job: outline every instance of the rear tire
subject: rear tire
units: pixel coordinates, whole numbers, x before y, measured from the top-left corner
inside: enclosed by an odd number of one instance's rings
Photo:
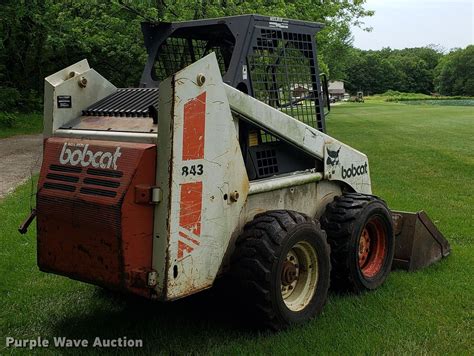
[[[394,244],[393,225],[390,212],[384,201],[374,196],[353,193],[349,193],[335,198],[333,202],[328,205],[321,219],[321,225],[327,234],[332,253],[331,258],[332,267],[331,280],[331,285],[334,290],[345,292],[353,292],[357,293],[378,288],[387,278],[391,269],[394,253]]]
[[[242,234],[238,239],[232,261],[233,267],[232,274],[236,282],[240,285],[238,296],[244,303],[251,316],[255,317],[259,323],[276,330],[280,330],[292,324],[302,323],[314,317],[320,313],[326,301],[330,278],[330,250],[326,240],[326,235],[321,229],[319,223],[305,215],[293,211],[279,210],[256,215],[253,221],[247,223]]]

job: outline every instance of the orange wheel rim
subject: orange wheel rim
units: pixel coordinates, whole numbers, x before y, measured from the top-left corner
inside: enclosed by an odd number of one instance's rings
[[[362,230],[359,238],[358,255],[358,262],[362,275],[366,278],[371,278],[378,274],[381,270],[385,261],[387,252],[387,232],[382,222],[378,216],[373,216],[366,224]]]

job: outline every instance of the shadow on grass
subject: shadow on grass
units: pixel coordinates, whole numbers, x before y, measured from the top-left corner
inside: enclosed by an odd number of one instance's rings
[[[185,354],[206,352],[215,345],[225,345],[229,338],[233,339],[258,337],[262,333],[248,319],[248,314],[239,303],[227,297],[221,288],[215,288],[172,302],[158,302],[130,295],[126,295],[97,288],[92,296],[96,303],[91,303],[91,308],[80,313],[72,313],[57,321],[53,326],[54,334],[73,339],[88,339],[90,346],[96,337],[103,339],[111,339],[122,338],[143,340],[144,346],[142,351],[152,352]],[[96,349],[102,353],[105,349]]]

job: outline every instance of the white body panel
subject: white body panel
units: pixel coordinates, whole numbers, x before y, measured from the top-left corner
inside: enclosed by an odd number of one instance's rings
[[[270,189],[268,191],[260,190],[256,193],[249,195],[246,203],[240,215],[239,224],[236,228],[233,234],[229,249],[221,266],[220,271],[224,272],[230,265],[230,259],[234,250],[234,242],[242,230],[245,224],[253,219],[255,215],[270,210],[278,210],[280,209],[297,211],[314,217],[319,218],[324,211],[327,204],[333,201],[334,197],[342,194],[340,185],[335,182],[325,181],[319,181],[302,183],[307,173],[303,172],[294,176],[295,180],[292,186],[283,187],[276,190]],[[250,183],[251,189],[250,193],[252,193],[252,186],[256,183]]]
[[[89,67],[87,60],[83,60],[75,64],[45,78],[44,125],[44,129],[43,134],[45,138],[53,136],[56,130],[80,116],[82,111],[94,103],[111,94],[116,91],[116,87],[95,71]],[[58,105],[64,96],[63,106]],[[79,85],[81,80],[85,80],[84,84]]]
[[[160,98],[165,97],[164,93],[173,93],[171,103],[160,102],[158,134],[158,183],[163,191],[163,200],[156,209],[156,234],[167,241],[167,247],[157,241],[155,252],[161,255],[155,261],[154,267],[162,278],[158,280],[159,288],[166,293],[165,299],[175,299],[195,291],[210,287],[216,277],[233,232],[238,224],[240,213],[246,201],[249,188],[249,183],[233,119],[223,86],[222,80],[215,55],[211,54],[174,75],[173,79],[163,82],[160,86]],[[203,85],[197,84],[201,72],[205,77]],[[164,246],[166,250],[166,259],[162,254]]]

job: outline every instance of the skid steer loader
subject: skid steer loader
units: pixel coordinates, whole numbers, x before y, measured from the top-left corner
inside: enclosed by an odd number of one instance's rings
[[[380,287],[393,267],[414,270],[428,265],[449,254],[450,246],[425,214],[390,211],[385,202],[372,194],[368,156],[326,134],[325,116],[329,103],[325,79],[319,76],[315,35],[321,28],[321,24],[253,15],[173,23],[143,23],[148,59],[138,88],[117,88],[90,67],[85,59],[45,79],[44,157],[37,189],[37,256],[39,269],[97,285],[163,301],[171,301],[210,288],[218,277],[229,275],[239,284],[238,291],[262,323],[276,329],[308,320],[320,312],[326,300],[330,282],[333,289],[358,293]],[[19,229],[24,233],[33,219],[33,213]]]

